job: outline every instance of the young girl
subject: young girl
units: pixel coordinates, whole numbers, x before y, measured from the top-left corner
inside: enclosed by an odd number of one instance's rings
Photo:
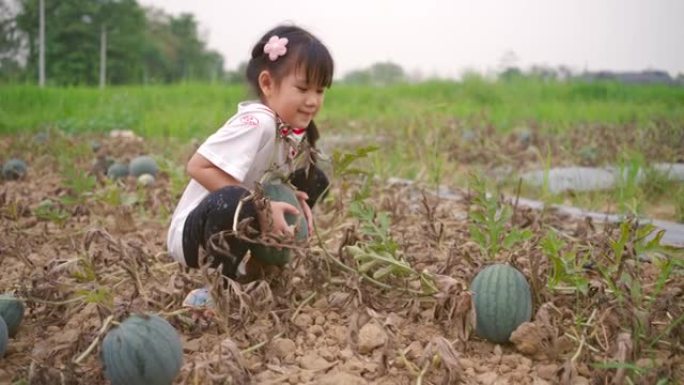
[[[186,169],[191,178],[173,214],[167,238],[168,251],[176,260],[189,267],[198,268],[203,261],[198,260],[200,248],[208,253],[213,266],[223,265],[223,275],[236,279],[238,266],[252,244],[230,235],[227,239],[229,253],[211,253],[208,243],[211,236],[219,232],[232,229],[234,217],[240,200],[249,195],[266,172],[275,170],[290,175],[290,183],[297,188],[296,196],[302,208],[302,213],[294,206],[284,202],[270,202],[270,219],[265,221],[263,213],[259,213],[251,200],[245,201],[238,214],[240,220],[254,217],[253,227],[260,232],[279,236],[292,234],[293,230],[285,221],[284,213],[304,214],[310,230],[312,226],[311,208],[328,186],[328,179],[319,169],[311,165],[295,170],[295,159],[301,159],[300,152],[313,148],[318,137],[318,132],[313,120],[323,104],[325,90],[331,86],[333,71],[333,61],[327,48],[309,32],[294,26],[278,26],[265,34],[254,46],[246,73],[248,82],[258,96],[258,100],[239,103],[237,113],[203,143],[189,161]]]

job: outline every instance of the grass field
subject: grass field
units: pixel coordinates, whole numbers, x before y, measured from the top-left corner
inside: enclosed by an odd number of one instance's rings
[[[399,85],[380,88],[360,86],[334,85],[327,95],[326,104],[319,117],[323,127],[332,131],[346,129],[348,120],[359,121],[360,130],[375,132],[421,124],[426,121],[442,121],[453,118],[482,120],[494,125],[498,131],[505,132],[517,126],[535,122],[548,130],[559,131],[581,123],[644,124],[657,119],[684,123],[684,87],[654,86],[630,86],[608,83],[545,83],[538,81],[489,82],[478,78],[471,78],[460,83],[438,82],[410,85]],[[171,136],[181,138],[202,137],[213,131],[234,112],[236,103],[247,96],[247,90],[239,85],[182,84],[166,86],[138,86],[110,87],[104,90],[93,88],[54,88],[42,89],[32,86],[0,86],[0,132],[9,133],[36,130],[46,126],[56,126],[69,132],[92,131],[106,131],[116,128],[128,128],[146,137]]]
[[[638,86],[609,83],[547,82],[527,79],[504,82],[493,82],[470,76],[461,82],[436,82],[382,87],[335,85],[328,92],[325,105],[317,120],[323,137],[361,135],[363,144],[375,144],[382,149],[369,157],[369,166],[374,174],[384,178],[395,176],[414,179],[433,185],[465,186],[471,169],[483,174],[498,174],[510,167],[516,171],[575,164],[594,166],[624,162],[629,156],[637,156],[645,166],[650,162],[678,162],[684,158],[684,87],[656,85]],[[34,86],[9,85],[0,88],[0,134],[30,133],[48,129],[57,129],[69,133],[105,133],[114,129],[129,129],[150,140],[162,141],[170,139],[186,143],[203,140],[233,114],[238,102],[248,97],[248,89],[239,85],[179,84],[166,86],[134,86],[98,88],[38,88]],[[628,206],[623,202],[614,202],[620,191],[587,195],[547,197],[540,189],[525,189],[526,194],[551,201],[582,204],[594,209]],[[679,184],[669,184],[656,195],[643,193],[632,196],[641,199],[656,198],[656,207],[662,200],[668,219],[683,220],[681,202],[673,201],[682,189]],[[518,173],[510,173],[508,180],[499,183],[508,193],[514,193]],[[631,205],[639,215],[654,204]],[[350,150],[349,142],[328,150]],[[662,217],[662,206],[648,209]]]

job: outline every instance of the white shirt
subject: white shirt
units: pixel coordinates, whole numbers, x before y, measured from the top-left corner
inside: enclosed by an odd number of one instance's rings
[[[277,126],[275,113],[262,103],[254,101],[238,103],[238,112],[213,134],[198,148],[197,152],[219,168],[240,182],[241,186],[251,191],[266,171],[274,166],[283,171],[287,161],[290,149],[285,140],[279,140],[276,147],[276,136]],[[177,261],[185,265],[183,250],[183,230],[186,218],[210,192],[195,180],[191,179],[184,191],[172,217],[167,237],[167,246],[169,254]],[[303,134],[290,133],[289,136],[297,142],[301,141]]]

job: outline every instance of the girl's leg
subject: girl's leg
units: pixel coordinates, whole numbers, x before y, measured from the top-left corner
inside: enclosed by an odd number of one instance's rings
[[[190,267],[199,268],[198,256],[200,247],[207,249],[207,243],[212,235],[222,231],[232,229],[234,215],[240,199],[248,195],[249,191],[239,186],[227,186],[209,194],[189,215],[184,223],[183,248],[186,264]],[[226,255],[219,255],[213,254],[212,266],[218,266],[221,262],[223,265],[223,275],[232,278],[236,277],[237,268],[249,248],[247,243],[231,236],[227,238],[230,250]],[[245,202],[240,210],[239,220],[251,217],[256,218],[256,211],[252,202]],[[254,226],[259,227],[255,220]]]
[[[311,209],[318,200],[321,195],[325,192],[329,185],[329,180],[322,170],[315,166],[311,166],[307,172],[305,169],[298,169],[293,172],[290,177],[290,182],[299,190],[307,193],[309,197],[307,203]]]

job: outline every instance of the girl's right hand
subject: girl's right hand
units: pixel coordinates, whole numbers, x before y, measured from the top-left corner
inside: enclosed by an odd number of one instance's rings
[[[270,201],[270,213],[271,218],[270,222],[265,215],[259,215],[259,223],[262,230],[262,234],[269,234],[281,237],[294,237],[294,225],[290,226],[285,219],[285,214],[288,213],[296,215],[299,215],[299,210],[294,206],[288,203],[284,202]]]

